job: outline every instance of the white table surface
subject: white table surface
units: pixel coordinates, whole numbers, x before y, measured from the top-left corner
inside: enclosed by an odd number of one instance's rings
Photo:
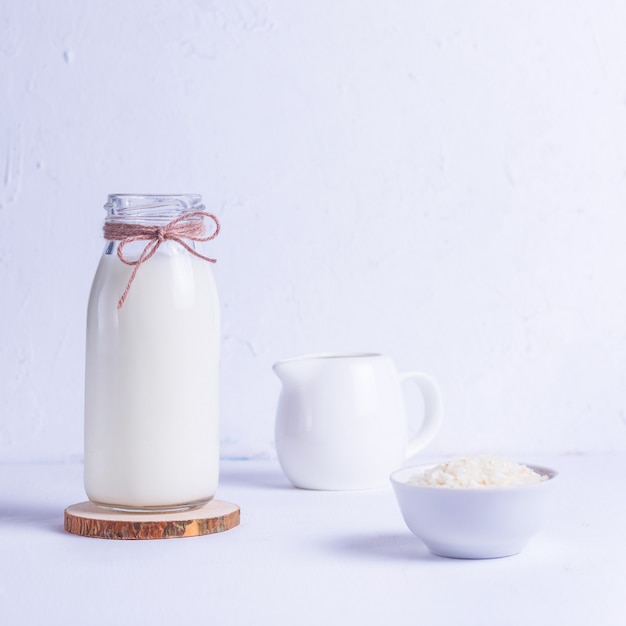
[[[502,559],[475,561],[434,558],[404,525],[391,488],[361,492],[317,492],[292,489],[275,460],[223,461],[218,499],[234,502],[241,506],[241,525],[231,531],[203,537],[149,541],[111,541],[73,536],[63,531],[63,510],[67,505],[84,500],[81,465],[0,465],[0,623],[6,626],[72,624],[90,625],[163,624],[171,623],[304,625],[308,624],[425,625],[562,625],[609,626],[626,624],[626,454],[524,458],[560,470],[560,485],[552,519],[520,555]]]

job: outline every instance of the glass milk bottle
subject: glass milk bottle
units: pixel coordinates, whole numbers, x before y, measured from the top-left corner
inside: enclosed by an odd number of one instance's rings
[[[90,501],[110,508],[135,511],[164,511],[191,508],[209,501],[217,489],[219,469],[218,369],[220,340],[218,298],[211,268],[212,260],[201,253],[197,243],[213,239],[219,231],[217,219],[205,211],[200,195],[143,196],[139,195],[109,195],[103,235],[107,242],[92,285],[88,309],[86,357],[84,483]]]

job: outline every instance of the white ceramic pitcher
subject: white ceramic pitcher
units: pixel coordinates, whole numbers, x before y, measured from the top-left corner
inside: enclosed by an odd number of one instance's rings
[[[323,490],[354,490],[388,486],[390,474],[429,443],[439,430],[443,413],[441,395],[437,384],[429,375],[414,371],[398,373],[391,358],[378,354],[324,354],[299,357],[277,362],[273,369],[283,383],[278,405],[275,427],[275,440],[278,459],[285,474],[296,487]],[[412,380],[420,388],[424,402],[424,413],[419,430],[414,436],[410,435],[401,383]]]

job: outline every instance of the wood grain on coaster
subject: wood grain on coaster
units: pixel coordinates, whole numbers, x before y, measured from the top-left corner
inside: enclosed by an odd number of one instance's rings
[[[109,510],[87,502],[72,505],[65,510],[64,528],[68,533],[89,537],[111,539],[160,539],[198,536],[222,532],[233,528],[240,523],[240,510],[237,505],[219,500],[212,500],[206,504],[193,510],[165,513],[132,513]]]

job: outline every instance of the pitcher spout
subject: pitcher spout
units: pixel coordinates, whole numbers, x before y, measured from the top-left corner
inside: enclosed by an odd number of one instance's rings
[[[318,358],[314,356],[309,357],[297,357],[276,362],[273,366],[274,371],[283,384],[285,386],[300,385],[305,384],[310,381],[317,371],[318,367]]]
[[[273,370],[285,387],[286,386],[291,386],[295,384],[301,383],[304,377],[300,367],[298,367],[296,363],[290,360],[276,362],[273,366]]]

